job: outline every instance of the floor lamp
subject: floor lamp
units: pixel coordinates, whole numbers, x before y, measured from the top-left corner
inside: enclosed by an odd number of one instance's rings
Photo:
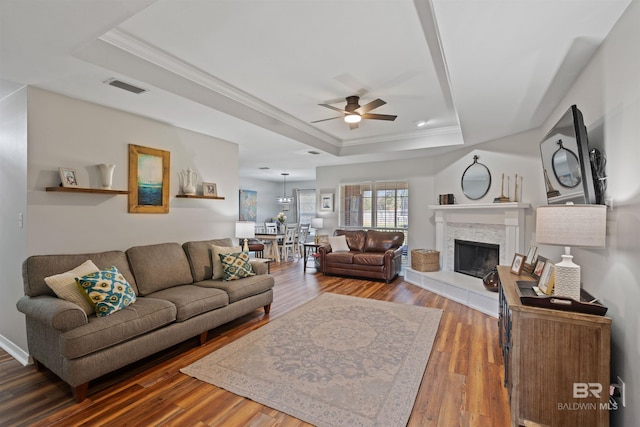
[[[570,247],[580,247],[603,248],[606,242],[606,205],[581,205],[567,204],[565,205],[552,205],[538,207],[536,211],[536,243],[541,244],[564,246],[566,251],[562,256],[562,261],[556,264],[554,268],[554,295],[569,297],[580,302],[580,266],[573,262],[573,257],[570,252]]]

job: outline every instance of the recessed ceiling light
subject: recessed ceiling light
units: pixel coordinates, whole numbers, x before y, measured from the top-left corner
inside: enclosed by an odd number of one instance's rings
[[[427,123],[427,121],[425,120],[421,120],[417,122],[416,121],[416,126],[418,127],[422,127],[426,125]]]

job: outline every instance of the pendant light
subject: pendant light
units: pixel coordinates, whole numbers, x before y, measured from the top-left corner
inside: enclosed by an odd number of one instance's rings
[[[284,204],[287,203],[291,203],[292,201],[292,197],[287,196],[286,193],[286,177],[290,174],[288,173],[280,173],[283,177],[283,196],[278,197],[277,199],[278,203]]]

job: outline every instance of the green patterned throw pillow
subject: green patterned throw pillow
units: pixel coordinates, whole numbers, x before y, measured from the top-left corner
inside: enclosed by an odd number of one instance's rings
[[[219,254],[220,259],[224,269],[224,274],[223,281],[230,281],[240,279],[246,277],[255,275],[255,274],[249,262],[249,254],[246,252],[233,252],[235,253]]]
[[[136,296],[131,286],[114,265],[107,269],[75,278],[77,285],[85,294],[87,299],[95,306],[96,316],[101,317],[106,316],[126,307],[136,301]]]

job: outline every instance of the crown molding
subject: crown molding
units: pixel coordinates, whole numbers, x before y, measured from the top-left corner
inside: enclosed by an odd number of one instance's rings
[[[336,147],[342,147],[342,141],[338,138],[331,136],[277,108],[228,83],[213,76],[200,69],[189,64],[164,51],[149,44],[125,31],[118,29],[113,29],[99,37],[100,40],[168,71],[226,97],[245,106],[310,135]]]
[[[445,135],[461,134],[462,132],[460,126],[449,126],[447,127],[434,128],[432,129],[418,130],[410,132],[383,135],[372,137],[360,138],[356,138],[343,141],[343,147],[377,143],[396,141],[396,142],[429,138]]]

